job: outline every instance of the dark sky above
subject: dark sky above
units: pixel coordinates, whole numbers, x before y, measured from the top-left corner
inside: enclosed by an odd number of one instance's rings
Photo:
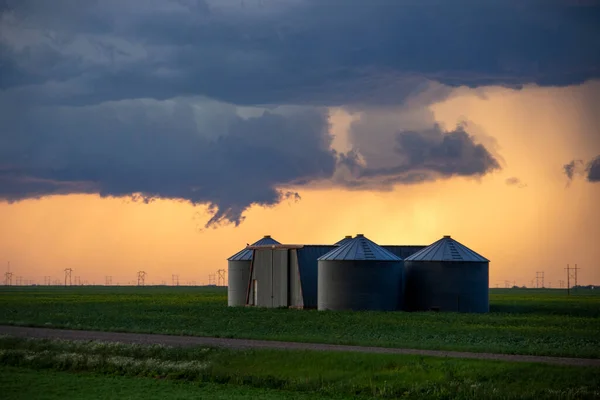
[[[475,142],[466,125],[444,133],[432,120],[429,127],[416,130],[393,124],[383,125],[360,121],[351,128],[353,150],[343,155],[332,150],[327,107],[338,106],[366,112],[383,107],[402,107],[417,95],[425,96],[422,107],[445,98],[454,86],[504,85],[517,88],[525,84],[556,86],[576,84],[600,77],[600,6],[572,7],[563,2],[471,1],[419,2],[294,0],[283,2],[263,0],[166,1],[152,0],[4,0],[0,2],[0,108],[0,199],[14,201],[54,194],[98,193],[104,196],[129,196],[140,192],[144,198],[162,197],[212,205],[216,215],[208,224],[241,221],[243,211],[252,204],[274,204],[290,194],[278,188],[301,186],[317,180],[331,179],[333,184],[356,188],[450,178],[454,176],[479,176],[502,168],[492,150]],[[367,142],[372,134],[388,137],[382,163],[383,148],[369,149]],[[599,162],[588,161],[587,180],[598,181]],[[342,179],[333,178],[338,169],[347,170]]]

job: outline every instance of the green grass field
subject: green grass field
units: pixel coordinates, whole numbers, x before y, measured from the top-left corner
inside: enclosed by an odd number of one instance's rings
[[[310,310],[227,308],[225,288],[187,287],[2,287],[0,291],[0,324],[6,324],[63,328],[193,335],[202,336],[248,338],[412,348],[600,358],[600,296],[597,291],[582,291],[567,297],[565,291],[553,290],[491,289],[491,313],[482,315],[447,313],[363,312],[322,312]]]
[[[133,378],[117,376],[100,376],[96,374],[75,374],[48,370],[40,371],[29,369],[0,366],[0,387],[2,391],[2,398],[6,400],[105,400],[109,399],[148,400],[195,400],[200,399],[223,400],[248,400],[252,399],[277,400],[285,399],[296,400],[315,400],[332,398],[309,393],[297,393],[274,390],[204,383],[197,384],[148,378]]]
[[[163,396],[186,398],[218,392],[216,385],[221,385],[221,398],[243,398],[253,396],[268,398],[359,398],[497,399],[573,399],[596,398],[600,397],[600,376],[598,368],[572,367],[549,365],[492,361],[449,359],[418,356],[302,351],[264,350],[239,351],[201,347],[191,348],[179,348],[108,343],[56,341],[0,337],[0,364],[2,368],[3,398],[16,398],[23,393],[32,393],[33,398],[41,398],[26,387],[47,386],[55,398],[68,393],[60,385],[69,378],[49,371],[68,372],[74,374],[73,379],[88,382],[87,397],[80,393],[81,398],[97,398],[102,391],[114,394],[117,389],[124,398],[139,389],[145,394],[152,387]],[[79,391],[70,383],[66,385],[73,392]],[[16,382],[7,382],[12,374]],[[24,383],[23,379],[30,379],[29,385]],[[186,383],[178,386],[170,383]]]

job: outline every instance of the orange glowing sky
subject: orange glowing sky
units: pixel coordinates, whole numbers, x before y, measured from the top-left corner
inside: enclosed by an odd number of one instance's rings
[[[600,284],[600,184],[577,179],[568,186],[561,166],[575,158],[588,160],[600,154],[600,119],[598,111],[600,82],[590,82],[579,87],[553,88],[527,87],[520,91],[500,88],[456,89],[452,98],[431,107],[437,121],[450,128],[465,119],[475,126],[476,139],[489,145],[495,139],[495,152],[501,156],[503,169],[477,180],[462,178],[398,187],[389,192],[359,191],[322,187],[297,189],[303,198],[298,202],[287,201],[272,208],[253,207],[245,213],[246,219],[239,227],[228,226],[200,231],[208,216],[204,207],[195,207],[183,202],[161,200],[146,204],[89,195],[59,196],[10,204],[0,203],[0,260],[10,261],[14,276],[42,283],[47,275],[60,280],[64,268],[71,267],[81,281],[104,284],[104,276],[111,275],[114,283],[135,282],[137,270],[147,271],[146,283],[171,283],[171,274],[178,274],[180,282],[208,283],[208,274],[226,266],[226,258],[263,235],[270,234],[281,242],[304,243],[333,243],[348,234],[362,233],[379,244],[428,244],[447,234],[490,259],[490,287],[503,286],[506,279],[528,287],[538,271],[544,271],[546,286],[557,287],[566,276],[564,270],[567,264],[579,264],[579,284]],[[331,109],[331,128],[336,137],[333,145],[343,149],[348,126],[354,117],[340,109]],[[508,177],[518,177],[528,185],[524,188],[505,185]]]

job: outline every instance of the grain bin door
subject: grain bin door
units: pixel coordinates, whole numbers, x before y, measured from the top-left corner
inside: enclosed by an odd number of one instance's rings
[[[273,307],[288,307],[288,291],[289,283],[288,277],[289,273],[288,258],[288,249],[279,249],[274,251],[272,267],[273,271],[272,287],[273,293]]]
[[[271,249],[260,250],[256,250],[254,256],[254,278],[257,282],[258,291],[252,290],[256,306],[263,307],[272,307],[272,274],[271,253]]]

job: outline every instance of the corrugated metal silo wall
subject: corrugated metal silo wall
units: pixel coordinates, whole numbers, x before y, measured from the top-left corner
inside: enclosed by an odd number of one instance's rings
[[[402,298],[402,284],[403,266],[401,262],[395,261],[319,261],[318,270],[318,310],[376,310],[389,311],[396,310],[398,306],[398,299]]]
[[[240,260],[236,261],[228,261],[228,306],[244,306],[246,302],[246,296],[250,279],[250,273],[251,261],[247,260]]]
[[[489,263],[432,262],[405,261],[406,293],[405,292],[406,309],[410,311],[428,311],[434,309],[443,311],[482,313],[489,312]]]
[[[254,262],[253,275],[252,279],[256,281],[257,292],[255,305],[252,301],[254,298],[254,282],[251,286],[251,295],[250,293],[251,304],[261,307],[284,307],[288,305],[288,262],[287,249],[278,249],[274,250],[268,249],[260,249],[254,251]]]
[[[307,245],[297,250],[297,256],[301,282],[304,308],[317,308],[318,302],[318,260],[316,260],[338,246],[315,246]]]

